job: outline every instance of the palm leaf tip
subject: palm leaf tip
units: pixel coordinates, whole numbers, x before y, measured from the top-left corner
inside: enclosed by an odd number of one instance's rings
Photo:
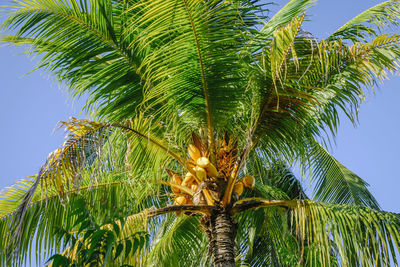
[[[315,199],[319,201],[331,203],[345,204],[360,205],[379,210],[380,209],[379,205],[373,195],[369,192],[367,183],[354,173],[348,169],[334,158],[328,151],[319,144],[316,143],[311,147],[309,156],[313,178],[315,182],[314,193]]]
[[[380,263],[385,265],[389,264],[390,260],[397,262],[395,248],[396,246],[399,253],[399,215],[391,213],[373,210],[365,207],[325,204],[304,201],[298,203],[297,207],[293,209],[292,215],[297,226],[296,228],[300,238],[308,246],[315,246],[320,248],[316,251],[311,249],[306,257],[310,261],[314,261],[325,262],[327,265],[331,259],[325,255],[332,255],[332,249],[338,261],[349,265],[358,266],[362,266]],[[315,235],[311,238],[304,235],[305,227]]]
[[[399,22],[400,1],[396,0],[389,0],[378,4],[368,9],[352,19],[342,26],[331,35],[327,40],[333,40],[339,38],[350,40],[356,42],[360,40],[366,41],[370,36],[377,36],[379,32],[381,32],[389,26],[397,26]]]

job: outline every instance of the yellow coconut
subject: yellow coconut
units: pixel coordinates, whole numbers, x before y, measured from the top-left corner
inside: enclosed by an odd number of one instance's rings
[[[186,203],[186,197],[182,196],[180,196],[176,198],[174,202],[175,205],[185,205]]]
[[[244,186],[250,188],[254,188],[255,183],[255,179],[254,176],[246,176],[242,179],[243,181]]]
[[[182,183],[182,180],[180,176],[177,174],[173,174],[170,181],[179,185],[183,184]],[[178,188],[171,186],[172,191],[175,193],[179,193],[180,190]]]
[[[201,181],[205,180],[207,178],[207,174],[205,169],[198,166],[197,165],[194,169],[194,170],[196,173],[197,178]]]
[[[201,157],[201,153],[199,149],[195,146],[192,144],[190,144],[188,148],[188,152],[191,158],[195,161],[199,158]]]
[[[209,159],[206,157],[202,157],[198,158],[196,162],[197,166],[198,166],[202,168],[206,168],[210,163]]]
[[[239,182],[236,182],[233,188],[233,192],[236,193],[239,197],[243,192],[243,188],[244,190],[243,183],[241,181],[237,181]]]
[[[187,174],[186,172],[185,178],[181,185],[185,187],[190,187],[193,182],[195,179],[194,175],[192,173],[188,172]]]
[[[206,169],[208,176],[213,177],[218,177],[218,172],[215,166],[211,163],[206,167]]]
[[[182,179],[178,174],[174,174],[171,178],[171,181],[175,183],[180,185],[182,183]]]

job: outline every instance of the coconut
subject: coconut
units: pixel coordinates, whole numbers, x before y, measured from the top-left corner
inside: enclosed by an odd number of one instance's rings
[[[215,166],[211,163],[206,167],[206,169],[208,176],[213,177],[218,177],[218,172]]]
[[[195,179],[194,175],[192,173],[188,172],[187,174],[186,172],[185,178],[181,185],[185,187],[190,187],[193,182]]]
[[[254,176],[246,176],[242,179],[243,181],[244,186],[250,188],[254,188],[255,184],[255,180]]]
[[[206,168],[210,163],[209,159],[206,157],[202,157],[198,158],[196,162],[197,166],[198,166],[202,168]]]
[[[207,177],[207,173],[205,169],[198,166],[197,165],[194,169],[194,170],[196,173],[197,178],[201,181],[205,180]]]
[[[237,196],[240,196],[243,192],[244,186],[243,188],[243,183],[239,181],[237,182],[236,182],[233,188],[233,192],[236,193]]]
[[[177,174],[173,174],[171,178],[171,182],[175,183],[179,185],[183,184],[182,183],[182,180],[180,176]],[[175,193],[179,193],[180,190],[178,188],[171,186],[172,191]]]

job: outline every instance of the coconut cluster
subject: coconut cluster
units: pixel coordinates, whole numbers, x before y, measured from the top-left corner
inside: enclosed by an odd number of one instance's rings
[[[169,184],[173,193],[174,201],[174,205],[188,205],[199,204],[194,199],[194,195],[201,194],[201,190],[205,188],[207,183],[211,183],[216,182],[219,176],[219,173],[217,169],[210,160],[208,156],[208,151],[198,144],[199,145],[190,144],[188,147],[189,158],[186,164],[187,172],[183,177],[176,173],[170,170],[166,170],[170,177]],[[244,187],[253,188],[255,183],[255,180],[253,176],[246,176],[236,182],[233,189],[233,193],[239,196],[243,193]],[[222,179],[226,179],[223,176]]]

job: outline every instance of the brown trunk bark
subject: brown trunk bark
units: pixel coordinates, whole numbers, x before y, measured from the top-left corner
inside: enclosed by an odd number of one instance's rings
[[[207,223],[207,233],[209,237],[209,251],[212,257],[213,267],[235,267],[235,257],[234,252],[236,232],[236,224],[233,220],[230,214],[225,211],[219,209],[214,211],[210,219]]]

